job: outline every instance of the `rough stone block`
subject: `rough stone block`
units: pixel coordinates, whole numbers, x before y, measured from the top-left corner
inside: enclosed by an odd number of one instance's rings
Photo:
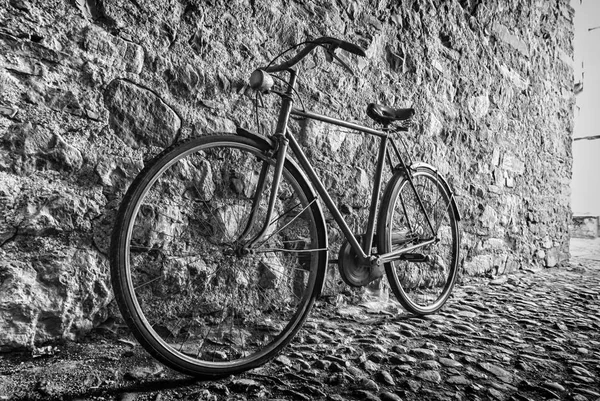
[[[73,339],[76,335],[91,329],[94,321],[106,319],[106,306],[112,298],[112,294],[108,287],[108,279],[105,262],[92,252],[78,250],[69,253],[69,257],[59,259],[47,258],[42,262],[27,263],[14,261],[0,261],[0,290],[3,295],[0,301],[0,351],[6,351],[33,346],[57,338]]]
[[[104,93],[105,105],[110,113],[109,124],[114,133],[132,147],[136,147],[145,144],[165,147],[173,142],[181,126],[181,120],[177,113],[153,92],[133,83],[120,79],[111,82]]]
[[[482,214],[479,218],[483,227],[490,228],[494,227],[498,221],[498,213],[493,208],[488,205],[489,206],[486,206]]]
[[[492,27],[492,29],[501,41],[506,43],[518,51],[523,55],[528,57],[530,53],[529,47],[525,41],[521,40],[518,36],[511,33],[508,28],[501,24],[496,21]]]
[[[546,252],[545,259],[545,263],[546,267],[554,267],[559,263],[560,259],[560,250],[557,248],[551,248]]]
[[[487,115],[490,106],[489,95],[482,95],[470,97],[467,104],[469,112],[474,120],[479,120]]]
[[[556,51],[557,55],[559,60],[560,60],[566,64],[570,69],[574,69],[574,61],[573,57],[567,54],[562,48],[558,47],[557,46]]]
[[[515,85],[518,88],[523,90],[528,88],[530,84],[529,79],[523,78],[523,76],[517,72],[513,70],[504,64],[501,64],[499,68],[502,75]]]
[[[525,172],[525,163],[521,160],[515,154],[509,153],[505,153],[502,158],[502,162],[501,167],[516,174],[521,175]]]
[[[467,274],[472,275],[482,275],[488,272],[492,271],[493,265],[493,255],[488,254],[484,255],[479,255],[474,257],[469,261],[465,261],[464,265],[464,269]]]
[[[84,43],[84,47],[89,53],[91,60],[98,63],[108,68],[113,68],[118,71],[124,71],[139,74],[142,70],[144,59],[144,52],[141,46],[118,37],[114,36],[98,27],[91,25],[85,34]]]

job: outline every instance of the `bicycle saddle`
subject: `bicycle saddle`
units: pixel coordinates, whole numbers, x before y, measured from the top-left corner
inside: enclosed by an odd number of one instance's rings
[[[400,108],[396,109],[388,106],[371,103],[367,105],[367,115],[375,121],[383,125],[387,125],[394,121],[404,121],[409,119],[415,114],[415,110],[412,108],[405,108],[407,109]]]

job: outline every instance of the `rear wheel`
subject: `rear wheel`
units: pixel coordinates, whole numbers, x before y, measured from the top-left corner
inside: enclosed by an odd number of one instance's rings
[[[187,374],[212,377],[237,373],[258,366],[271,358],[288,343],[306,318],[322,285],[326,261],[326,236],[320,209],[308,185],[292,163],[286,161],[273,215],[261,240],[251,244],[264,227],[275,161],[266,143],[238,136],[213,136],[192,139],[167,149],[151,162],[134,181],[124,199],[118,214],[111,242],[111,273],[116,299],[122,314],[136,338],[152,355],[168,366]]]
[[[381,254],[412,246],[429,239],[434,239],[433,243],[410,251],[394,261],[385,264],[386,274],[393,292],[404,307],[409,311],[416,314],[427,314],[436,312],[443,306],[452,291],[458,273],[459,243],[458,214],[452,204],[451,191],[435,170],[421,165],[412,175],[414,190],[409,180],[401,174],[396,174],[387,186],[383,199],[379,217],[378,230],[378,249]],[[423,205],[422,209],[415,193],[418,193]],[[429,217],[430,225],[425,214]]]

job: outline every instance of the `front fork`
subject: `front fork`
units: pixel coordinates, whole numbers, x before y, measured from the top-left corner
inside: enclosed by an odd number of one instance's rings
[[[289,69],[290,77],[286,91],[282,93],[278,93],[282,98],[282,103],[274,137],[276,141],[276,152],[277,156],[272,181],[271,191],[266,215],[263,226],[258,234],[252,239],[243,245],[243,250],[247,251],[258,243],[263,240],[268,230],[271,223],[273,212],[278,195],[283,170],[286,158],[289,141],[287,138],[287,127],[293,103],[293,92],[295,87],[297,74],[294,69]],[[263,195],[268,174],[269,165],[266,161],[262,168],[257,187],[257,192],[254,197],[253,209],[246,228],[241,238],[243,240],[248,234],[256,219],[256,214],[260,200]]]
[[[273,178],[267,211],[263,226],[258,234],[251,240],[244,245],[245,249],[251,248],[258,243],[263,240],[268,230],[271,223],[273,212],[278,195],[284,165],[287,153],[288,141],[283,135],[279,139],[279,144],[277,152],[277,157],[274,171]],[[253,209],[247,226],[241,238],[245,237],[254,223],[256,212],[265,188],[266,178],[268,174],[269,164],[265,162],[262,169],[254,200]]]

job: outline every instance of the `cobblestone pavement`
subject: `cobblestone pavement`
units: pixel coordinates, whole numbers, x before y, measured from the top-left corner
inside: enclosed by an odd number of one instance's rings
[[[453,296],[441,313],[423,318],[409,316],[394,302],[367,302],[354,307],[332,299],[321,302],[293,343],[274,361],[245,374],[220,380],[201,382],[191,380],[158,365],[140,348],[117,336],[96,336],[81,344],[67,344],[59,350],[46,350],[48,355],[33,359],[29,356],[10,354],[0,358],[0,400],[16,399],[183,400],[257,399],[332,400],[541,400],[545,399],[600,400],[600,263],[580,251],[567,268],[524,271],[493,279],[476,279],[458,286]]]

